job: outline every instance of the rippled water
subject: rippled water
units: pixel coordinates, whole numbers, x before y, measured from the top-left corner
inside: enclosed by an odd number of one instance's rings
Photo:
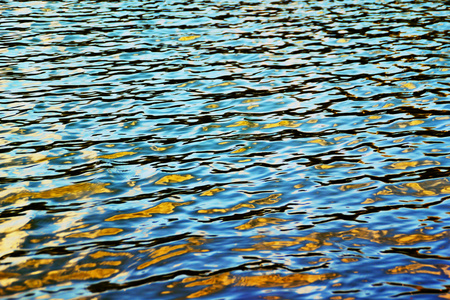
[[[443,0],[392,1],[202,1],[69,1],[4,1],[0,2],[0,196],[0,295],[9,299],[233,299],[450,299],[449,213],[450,175],[450,6]]]

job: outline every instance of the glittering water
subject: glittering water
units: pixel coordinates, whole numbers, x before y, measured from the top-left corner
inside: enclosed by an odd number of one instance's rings
[[[0,2],[0,295],[9,299],[266,299],[450,299],[449,213],[450,175],[450,6],[442,0],[380,1],[178,1],[6,1]]]

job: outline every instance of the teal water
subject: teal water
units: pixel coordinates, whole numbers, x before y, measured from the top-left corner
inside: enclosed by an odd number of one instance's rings
[[[0,296],[6,299],[246,299],[450,299],[450,181],[450,7],[447,1],[428,0],[402,1],[201,1],[84,1],[1,1],[0,11]]]

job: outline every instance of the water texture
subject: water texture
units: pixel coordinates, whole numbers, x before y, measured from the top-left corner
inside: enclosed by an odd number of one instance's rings
[[[450,299],[450,181],[450,3],[441,0],[291,1],[132,0],[114,1],[5,1],[0,4],[0,295],[6,299],[305,299]]]

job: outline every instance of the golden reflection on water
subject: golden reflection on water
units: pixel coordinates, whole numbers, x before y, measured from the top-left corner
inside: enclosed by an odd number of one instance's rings
[[[111,159],[120,158],[126,156],[128,156],[136,154],[136,152],[119,152],[111,154],[107,155],[103,155],[97,157],[99,158]]]
[[[401,195],[424,196],[432,196],[446,194],[450,194],[450,184],[448,179],[445,178],[441,179],[424,181],[419,183],[415,182],[410,182],[398,185],[387,186],[382,190],[376,193],[375,192],[375,196],[380,195]]]
[[[129,257],[133,257],[133,255],[127,252],[111,252],[103,251],[99,251],[89,255],[91,257],[95,259],[107,257],[122,257],[120,256]]]
[[[245,152],[245,151],[250,149],[252,147],[250,146],[248,147],[243,147],[233,151],[230,153],[233,154],[240,153]]]
[[[155,184],[160,185],[166,185],[172,183],[177,183],[189,180],[195,177],[189,174],[183,175],[175,174],[171,174],[173,175],[167,175],[161,178],[155,182]]]
[[[436,241],[450,237],[450,231],[444,231],[440,233],[432,234],[419,233],[409,234],[397,234],[391,235],[388,230],[371,230],[362,226],[361,228],[355,228],[345,231],[335,232],[313,233],[303,237],[292,237],[288,240],[265,241],[254,244],[251,248],[235,248],[234,251],[250,251],[273,250],[278,250],[282,248],[305,244],[297,251],[312,251],[320,248],[324,246],[329,246],[333,245],[333,239],[338,238],[345,240],[361,239],[370,241],[378,244],[397,245],[397,246],[412,245],[419,243]]]
[[[282,194],[272,194],[268,196],[260,199],[251,200],[246,203],[241,203],[234,206],[230,208],[220,208],[206,209],[198,210],[198,213],[203,214],[224,213],[232,211],[235,211],[242,208],[255,208],[255,205],[263,205],[274,204],[281,200],[281,198]]]
[[[204,192],[199,195],[202,196],[212,196],[217,193],[224,191],[226,190],[223,188],[215,188]]]
[[[314,143],[318,144],[322,146],[333,145],[334,143],[326,141],[325,139],[316,139],[308,141],[308,143],[313,143],[314,145]]]
[[[207,240],[200,238],[189,238],[188,243],[172,246],[163,246],[156,249],[144,250],[140,252],[150,252],[149,256],[151,260],[141,264],[136,269],[140,270],[169,259],[175,257],[183,255],[189,253],[198,253],[209,252],[209,249],[201,249],[197,246],[203,245]]]
[[[239,127],[254,128],[259,126],[259,124],[257,123],[245,120],[241,121],[237,121],[233,124],[231,125],[226,126],[228,127]]]
[[[282,127],[295,128],[300,126],[302,124],[300,123],[295,122],[297,121],[292,121],[285,120],[270,124],[265,124],[263,127],[263,129],[271,128]]]
[[[316,165],[315,168],[318,169],[323,170],[337,168],[347,168],[356,166],[353,164],[349,164],[339,163],[337,164],[330,165],[326,164]]]
[[[428,160],[424,160],[422,161],[409,161],[394,163],[387,167],[387,168],[392,169],[397,169],[404,170],[411,167],[425,166],[432,165],[440,165],[440,163],[436,161]]]
[[[416,274],[423,273],[421,274],[439,275],[443,275],[443,274],[449,277],[450,279],[450,269],[449,271],[450,266],[446,265],[442,265],[424,264],[415,262],[413,263],[408,265],[400,266],[387,270],[388,275],[389,274]]]
[[[422,120],[413,120],[411,121],[401,122],[397,123],[392,126],[394,128],[405,128],[409,126],[413,126],[422,124],[425,122]]]
[[[10,156],[11,155],[0,154],[0,158],[2,162],[3,167],[1,168],[4,169],[5,167],[16,166],[31,164],[34,164],[48,161],[53,159],[56,157],[49,157],[39,153],[35,153],[31,154],[26,154]]]
[[[123,231],[123,229],[117,228],[105,228],[103,229],[96,230],[94,231],[86,232],[70,234],[65,237],[70,238],[89,238],[91,239],[103,236],[106,236],[115,235]]]
[[[65,282],[104,279],[120,273],[120,269],[113,268],[121,265],[127,261],[140,262],[134,267],[138,270],[146,269],[152,266],[169,263],[173,259],[191,253],[203,253],[213,251],[207,247],[209,239],[198,237],[187,238],[185,243],[170,245],[165,245],[145,250],[140,250],[139,254],[147,254],[149,258],[144,258],[128,251],[116,252],[101,250],[91,254],[68,261],[63,268],[55,269],[51,267],[57,259],[30,259],[16,265],[12,268],[3,269],[0,273],[0,294],[5,295],[10,292],[22,291],[39,288],[58,282]],[[278,251],[286,247],[300,246],[296,251],[305,252],[315,251],[322,247],[338,245],[343,241],[357,240],[365,240],[379,244],[402,246],[449,239],[450,231],[445,231],[434,234],[417,233],[411,234],[394,234],[387,230],[371,230],[367,228],[361,227],[337,232],[317,232],[307,235],[267,241],[265,236],[254,236],[255,240],[265,239],[247,248],[233,248],[234,252],[273,251]],[[207,276],[191,276],[167,285],[168,290],[164,293],[172,293],[171,289],[182,286],[186,288],[200,287],[200,290],[191,292],[186,298],[196,298],[214,294],[232,286],[268,288],[274,287],[289,288],[307,286],[317,282],[335,279],[343,275],[335,272],[321,274],[299,273],[286,275],[274,274],[255,275],[247,276],[229,273]],[[408,265],[400,266],[387,270],[387,274],[413,274],[450,275],[449,267],[440,265],[414,263]],[[96,230],[68,235],[67,238],[91,239],[120,233],[122,230],[118,228],[105,228]],[[236,229],[241,230],[248,229],[269,224],[277,224],[285,220],[275,218],[259,218],[250,221]],[[359,257],[340,257],[342,263],[352,263],[359,262]],[[153,207],[154,213],[172,211],[174,207],[166,203],[170,208]],[[325,263],[333,260],[328,257],[323,257],[318,260],[309,264]],[[28,274],[36,274],[39,278],[20,275],[25,269]],[[259,200],[263,203],[275,196],[270,196]],[[356,248],[362,245],[354,244]]]
[[[245,230],[266,226],[270,224],[279,224],[284,222],[288,222],[288,220],[280,219],[281,218],[266,217],[262,217],[260,218],[255,218],[251,220],[246,223],[236,227],[235,228],[239,230]]]
[[[385,285],[398,282],[400,292],[425,275],[437,288],[430,295],[448,299],[450,268],[445,252],[449,240],[447,203],[450,190],[448,159],[448,56],[448,5],[440,1],[412,1],[405,3],[386,1],[361,4],[356,1],[301,2],[271,1],[264,3],[169,3],[162,11],[158,1],[130,2],[94,2],[73,3],[12,1],[0,7],[5,22],[0,22],[5,43],[0,49],[5,66],[0,67],[1,114],[0,141],[1,216],[0,221],[0,295],[12,298],[68,298],[103,289],[106,297],[126,297],[142,291],[180,299],[232,297],[237,288],[253,297],[258,292],[264,300],[280,300],[284,298],[268,294],[272,290],[300,297],[341,299],[388,297]],[[381,288],[361,284],[360,274],[376,272]],[[291,16],[299,16],[299,24],[290,23]],[[427,293],[426,288],[416,285],[417,293]],[[367,213],[352,219],[354,211]],[[136,18],[126,20],[129,13]]]
[[[117,268],[127,260],[132,259],[140,262],[135,266],[136,270],[144,270],[156,265],[169,263],[172,259],[192,253],[203,253],[212,251],[204,246],[208,239],[191,238],[187,243],[144,250],[140,253],[148,253],[148,258],[143,261],[130,252],[117,252],[99,251],[88,256],[94,261],[81,264],[68,263],[61,269],[42,271],[53,264],[55,259],[31,259],[15,265],[11,270],[4,268],[0,273],[0,294],[5,295],[9,293],[41,288],[56,283],[68,283],[76,281],[107,279],[122,271]],[[373,230],[362,227],[336,232],[317,232],[304,236],[258,242],[247,248],[233,248],[234,252],[277,251],[285,248],[298,246],[298,252],[312,252],[324,247],[336,245],[336,238],[342,240],[352,240],[359,239],[381,244],[400,246],[409,246],[421,243],[449,239],[450,235],[448,231],[432,234],[420,232],[409,234],[396,234],[386,230]],[[288,288],[305,286],[318,282],[337,278],[341,276],[337,273],[315,274],[294,274],[283,276],[278,274],[247,276],[226,273],[207,277],[188,277],[169,286],[167,293],[171,293],[170,289],[177,285],[182,285],[186,288],[200,287],[200,290],[190,293],[186,298],[197,298],[213,294],[232,286],[266,288],[275,287]],[[80,183],[36,192],[21,188],[2,190],[4,203],[9,203],[31,199],[61,198],[66,200],[81,199],[100,193],[111,193],[107,183]],[[375,193],[376,196],[397,195],[431,196],[450,193],[449,181],[445,179],[411,182],[388,186],[384,189]],[[173,214],[177,206],[193,204],[193,200],[186,202],[162,202],[146,210],[130,213],[118,214],[106,219],[106,221],[116,221],[137,218],[147,218],[157,214]],[[408,265],[400,266],[387,270],[387,274],[426,274],[440,276],[449,274],[449,266],[415,263]],[[275,204],[281,200],[281,192],[261,198],[247,201],[228,208],[218,208],[197,210],[201,214],[225,213],[245,208],[255,208],[259,205]],[[79,231],[90,225],[83,224],[70,228],[78,231],[70,234],[63,232],[57,236],[66,238],[89,239],[117,235],[124,231],[120,228],[104,228],[87,231]],[[18,220],[10,219],[17,224],[14,236],[11,231],[5,232],[8,245],[2,243],[0,248],[5,250],[9,247],[17,248],[28,236],[28,218]],[[272,217],[256,217],[234,228],[240,231],[266,226],[283,224],[289,220]],[[192,179],[191,175],[175,175],[163,176],[158,183],[163,185],[181,182]],[[404,170],[409,167],[434,164],[430,159],[421,162],[393,163],[388,168]],[[342,185],[339,189],[343,191],[368,187],[374,182]],[[352,164],[337,164],[329,165],[323,164],[315,167],[324,170],[352,166]],[[201,193],[200,196],[211,197],[226,190],[222,188],[214,188]],[[22,271],[34,269],[39,278],[31,278],[21,275]],[[356,263],[360,259],[353,257],[344,257],[339,260],[343,263]],[[330,258],[322,258],[312,264],[330,261]],[[264,236],[254,236],[257,241]],[[17,242],[12,242],[11,238]]]
[[[367,183],[355,184],[350,184],[344,185],[338,188],[342,191],[345,191],[353,189],[358,189],[362,188],[367,187],[374,183],[375,182],[371,182]]]
[[[202,297],[216,293],[226,288],[233,287],[233,286],[240,287],[276,288],[274,287],[287,288],[306,286],[316,282],[324,281],[338,278],[340,275],[336,273],[314,274],[300,273],[292,274],[284,276],[279,274],[258,275],[252,276],[245,276],[233,275],[229,273],[220,274],[206,277],[188,277],[179,282],[176,282],[167,286],[167,288],[171,289],[183,284],[184,288],[203,287],[202,289],[196,292],[190,294],[185,298],[192,299]]]
[[[85,182],[51,189],[38,192],[33,192],[23,189],[19,192],[15,193],[14,190],[0,201],[5,202],[14,202],[18,200],[27,199],[53,199],[62,198],[68,200],[81,199],[93,195],[103,193],[112,193],[112,190],[105,187],[111,184],[107,183],[93,183]]]
[[[95,262],[90,264],[76,266],[72,269],[55,270],[49,271],[42,281],[43,283],[47,283],[50,281],[58,281],[56,282],[75,280],[81,280],[102,279],[107,278],[114,274],[119,272],[119,269],[105,268],[98,268],[87,270],[79,270],[82,269],[94,267],[96,266]]]
[[[151,145],[151,150],[159,152],[162,152],[172,148],[174,146],[160,147],[159,147],[155,145],[153,145],[152,147]]]
[[[137,218],[143,218],[152,217],[153,214],[169,214],[173,213],[175,208],[179,206],[188,205],[194,202],[191,201],[189,202],[180,203],[170,202],[164,202],[143,211],[136,212],[132,213],[120,214],[114,216],[106,219],[105,221],[113,221],[130,219]]]
[[[0,272],[0,282],[3,286],[0,290],[0,295],[5,295],[9,292],[13,292],[22,291],[39,288],[61,282],[69,283],[74,280],[80,281],[98,279],[103,279],[108,278],[121,271],[119,269],[109,268],[97,268],[95,263],[89,263],[87,264],[76,265],[72,267],[67,267],[63,269],[47,271],[45,274],[40,274],[39,269],[37,268],[42,266],[40,263],[39,265],[25,266],[29,269],[36,269],[35,275],[38,273],[40,278],[26,279],[20,284],[12,284],[19,281],[20,275],[19,273]],[[46,265],[51,265],[52,261],[51,260],[44,263]]]
[[[28,236],[27,230],[29,226],[30,217],[26,216],[16,216],[18,217],[13,217],[2,220],[0,224],[0,233],[2,237],[0,240],[0,256],[10,253],[20,248],[23,243]]]

